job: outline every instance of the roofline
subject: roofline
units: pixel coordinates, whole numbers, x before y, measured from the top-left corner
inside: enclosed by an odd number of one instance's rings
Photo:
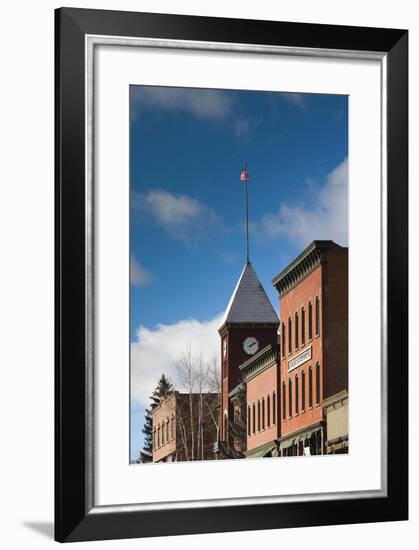
[[[268,301],[273,314],[276,319],[275,321],[271,321],[267,320],[263,321],[257,321],[253,323],[256,325],[265,325],[279,323],[278,315],[273,306],[266,292],[255,271],[251,261],[247,261],[244,266],[238,279],[233,292],[231,296],[227,306],[222,317],[220,324],[218,328],[218,332],[221,333],[226,325],[248,325],[254,322],[250,321],[235,321],[229,320],[230,311],[232,307],[235,300],[236,296],[244,275],[246,271],[249,266],[253,272],[265,296]]]
[[[240,371],[243,373],[246,382],[248,382],[262,372],[271,367],[278,364],[278,346],[273,346],[269,343],[266,347],[240,365],[239,366]]]
[[[278,288],[287,276],[290,276],[293,271],[300,267],[301,264],[305,262],[313,253],[318,252],[319,256],[314,266],[315,267],[325,259],[324,254],[329,250],[333,248],[334,249],[348,250],[348,247],[344,247],[336,243],[332,240],[314,240],[286,267],[277,275],[272,280],[272,285],[281,293],[283,289]]]
[[[280,323],[279,318],[278,321],[272,322],[225,322],[217,329],[220,335],[229,327],[241,328],[248,327],[262,328],[267,327],[279,327]]]

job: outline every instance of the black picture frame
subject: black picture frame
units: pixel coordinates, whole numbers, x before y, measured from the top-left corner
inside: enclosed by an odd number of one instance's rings
[[[55,449],[55,539],[61,542],[187,534],[403,520],[408,519],[408,101],[408,32],[403,30],[202,17],[191,16],[61,8],[55,12],[55,99],[56,263],[56,296]],[[119,511],[117,507],[94,514],[89,493],[89,473],[85,465],[90,443],[86,437],[86,420],[89,408],[86,396],[86,235],[85,216],[86,200],[85,159],[85,35],[101,35],[158,38],[342,50],[382,52],[386,55],[387,77],[387,287],[386,297],[388,381],[387,404],[387,467],[387,497],[260,504],[171,510]]]

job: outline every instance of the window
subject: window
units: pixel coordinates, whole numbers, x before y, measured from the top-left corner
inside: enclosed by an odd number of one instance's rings
[[[159,425],[157,432],[157,446],[160,447],[160,427]]]
[[[165,424],[163,421],[162,428],[162,445],[166,444],[165,443]]]
[[[298,312],[296,312],[295,315],[295,349],[298,349],[299,345],[299,335]]]
[[[274,391],[272,395],[272,422],[274,426],[276,423],[276,392]]]
[[[262,430],[266,429],[265,428],[265,400],[266,399],[262,398]]]
[[[285,354],[286,345],[285,340],[285,325],[286,324],[282,323],[282,355],[284,358]]]
[[[258,432],[260,431],[261,427],[261,414],[260,405],[260,401],[258,401],[257,406],[257,426]]]
[[[251,409],[249,405],[248,408],[248,420],[247,418],[248,426],[248,436],[252,435],[251,434]]]
[[[306,345],[305,344],[305,311],[304,307],[302,307],[301,312],[301,338],[302,346]]]
[[[286,418],[286,388],[285,383],[283,383],[282,388],[282,392],[283,410],[283,420],[287,419]]]
[[[308,339],[311,340],[312,338],[312,304],[313,303],[309,302],[308,309]]]
[[[320,334],[320,304],[319,297],[316,297],[315,306],[315,332],[317,336]]]
[[[320,367],[319,363],[316,363],[316,404],[319,404],[320,402]]]
[[[288,353],[292,353],[292,323],[291,318],[288,318]]]
[[[312,369],[310,366],[309,371],[309,407],[311,408],[313,405],[313,386],[312,373]]]
[[[154,451],[156,448],[156,429],[153,430],[152,447]]]
[[[253,434],[257,433],[256,432],[256,418],[255,409],[255,405],[253,402],[252,408],[252,412],[253,428]]]
[[[172,417],[171,424],[171,438],[174,439],[175,435],[175,419],[176,418]]]
[[[305,373],[303,370],[302,374],[301,385],[301,410],[304,411],[305,409]]]
[[[270,422],[271,404],[271,399],[269,393],[267,396],[267,425],[268,429],[270,426]]]
[[[295,414],[298,414],[299,412],[299,382],[298,375],[296,375],[295,378]]]
[[[288,397],[289,401],[289,417],[292,417],[292,382],[290,378],[288,383],[289,389],[289,395]]]

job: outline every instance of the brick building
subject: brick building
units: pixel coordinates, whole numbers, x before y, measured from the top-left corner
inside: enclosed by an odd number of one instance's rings
[[[315,455],[348,451],[348,249],[330,241],[313,241],[301,254],[272,280],[279,294],[281,323],[278,318],[250,263],[246,264],[228,306],[220,329],[222,377],[220,427],[220,444],[229,447],[247,457]],[[246,419],[244,442],[231,437],[232,427],[238,416],[244,415]],[[244,392],[245,404],[238,398]]]
[[[268,346],[274,348],[277,344],[277,335],[279,320],[250,262],[247,262],[240,276],[224,315],[219,331],[221,342],[221,402],[219,439],[216,448],[216,452],[222,448],[230,448],[245,453],[246,449],[242,446],[237,450],[237,444],[234,440],[232,426],[237,416],[238,406],[234,402],[240,386],[244,381],[240,366],[260,351]]]
[[[278,422],[279,398],[279,365],[278,346],[269,344],[239,367],[244,376],[247,392],[247,457],[278,456],[278,441],[280,434],[280,422]]]
[[[331,241],[313,241],[298,257],[273,279],[273,284],[279,293],[281,318],[280,396],[280,455],[285,456],[323,454],[326,450],[327,433],[323,402],[348,389],[348,249],[340,246]],[[347,407],[342,409],[341,415],[347,414]]]
[[[167,462],[214,459],[213,444],[217,436],[217,421],[218,395],[212,393],[194,394],[174,392],[172,395],[161,401],[159,405],[152,410],[152,462]]]

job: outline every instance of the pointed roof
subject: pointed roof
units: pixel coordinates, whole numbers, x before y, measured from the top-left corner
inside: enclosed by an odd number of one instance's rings
[[[221,323],[220,328],[226,323],[278,323],[279,319],[254,270],[250,262],[245,265],[241,274],[226,310]]]

